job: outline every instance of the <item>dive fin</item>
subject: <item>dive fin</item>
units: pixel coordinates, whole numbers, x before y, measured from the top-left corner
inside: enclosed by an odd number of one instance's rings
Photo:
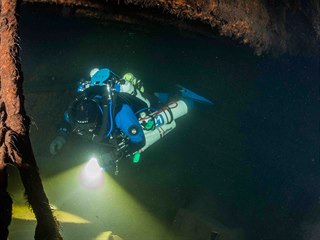
[[[181,93],[182,97],[201,103],[206,103],[212,105],[213,105],[213,102],[199,95],[184,87],[180,85],[176,84],[176,85]]]

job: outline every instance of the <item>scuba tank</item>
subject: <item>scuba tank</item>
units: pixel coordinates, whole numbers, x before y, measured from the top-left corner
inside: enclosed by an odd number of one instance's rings
[[[139,123],[142,126],[145,137],[146,143],[144,147],[139,150],[139,152],[146,150],[150,146],[159,140],[164,136],[173,130],[176,126],[175,120],[188,113],[188,109],[187,105],[184,101],[180,100],[176,102],[170,102],[169,104],[158,111],[156,111],[148,115],[144,112],[140,113]]]

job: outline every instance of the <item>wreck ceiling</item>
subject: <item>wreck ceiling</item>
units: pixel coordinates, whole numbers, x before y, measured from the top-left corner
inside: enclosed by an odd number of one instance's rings
[[[164,22],[175,22],[176,25],[185,27],[191,24],[194,30],[197,30],[194,24],[207,25],[207,31],[218,31],[220,35],[230,37],[236,39],[242,43],[249,45],[254,49],[257,54],[271,52],[279,54],[286,53],[294,54],[299,53],[303,53],[307,54],[314,53],[319,54],[320,32],[320,1],[316,0],[302,0],[290,1],[284,0],[280,1],[246,0],[227,0],[223,1],[217,0],[23,0],[24,3],[39,3],[58,4],[63,5],[72,9],[73,14],[94,17],[102,19],[114,19],[120,21],[138,21],[138,19],[146,18]]]

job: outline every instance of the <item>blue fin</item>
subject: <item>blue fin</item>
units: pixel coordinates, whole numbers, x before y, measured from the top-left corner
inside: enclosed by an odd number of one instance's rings
[[[202,103],[206,103],[212,105],[213,105],[213,102],[209,100],[208,99],[201,96],[182,86],[177,84],[176,86],[178,87],[180,92],[181,92],[182,97],[193,100],[194,101]]]

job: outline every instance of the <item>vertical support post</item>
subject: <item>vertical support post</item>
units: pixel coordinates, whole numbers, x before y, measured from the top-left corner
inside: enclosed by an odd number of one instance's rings
[[[25,190],[25,195],[35,214],[37,220],[37,224],[35,232],[35,240],[41,240],[46,239],[55,240],[62,239],[59,230],[58,225],[52,213],[48,199],[45,193],[31,145],[29,134],[30,121],[24,109],[24,99],[22,87],[23,77],[19,56],[19,50],[18,21],[16,13],[18,2],[20,0],[1,0],[0,37],[0,63],[1,97],[0,102],[1,106],[0,141],[0,192],[8,197],[7,188],[7,183],[6,164],[10,162],[18,168]],[[9,196],[5,205],[0,204],[0,214],[7,213],[7,219],[5,222],[5,229],[3,235],[7,234],[7,227],[10,223],[11,219],[11,200]]]

